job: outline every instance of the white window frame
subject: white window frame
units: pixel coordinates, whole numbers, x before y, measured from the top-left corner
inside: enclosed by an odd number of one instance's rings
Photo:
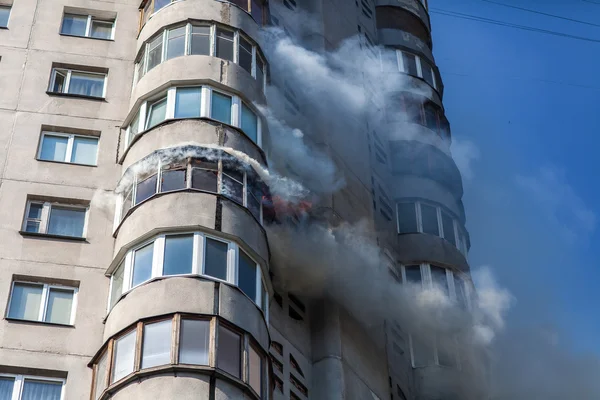
[[[97,75],[103,77],[103,87],[102,96],[96,98],[105,98],[106,96],[107,82],[108,74],[106,73],[89,72],[89,71],[69,69],[65,68],[57,68],[53,67],[52,69],[50,86],[48,91],[51,93],[60,93],[68,95],[79,96],[79,94],[75,94],[69,93],[69,89],[72,73],[79,73],[89,75]],[[66,72],[65,84],[62,92],[54,92],[53,89],[55,84],[56,76],[59,71],[64,74]],[[88,97],[96,97],[94,96],[85,96]]]
[[[68,12],[63,12],[63,17],[61,25],[61,34],[69,36],[90,38],[102,40],[114,40],[114,37],[116,21],[115,19],[106,19],[98,18],[92,15],[80,14]],[[66,33],[62,33],[64,21],[66,15],[70,15],[82,17],[87,17],[86,27],[84,35],[77,35]],[[99,38],[91,36],[91,30],[93,22],[98,22],[106,24],[111,24],[111,33],[110,38]]]
[[[45,381],[53,383],[62,383],[60,400],[65,400],[65,391],[66,379],[58,378],[50,378],[41,376],[0,373],[0,377],[13,378],[14,380],[11,400],[21,400],[25,382],[27,380],[41,381]]]
[[[235,242],[224,239],[218,236],[200,231],[183,231],[166,233],[156,236],[133,247],[127,252],[122,261],[124,270],[122,291],[120,297],[141,285],[159,278],[200,276],[204,278],[229,284],[238,287],[239,252],[242,251],[256,263],[256,298],[251,300],[261,309],[268,321],[268,301],[263,309],[261,283],[268,295],[268,287],[264,279],[261,266],[247,250],[243,249]],[[166,238],[170,236],[188,236],[193,234],[192,263],[191,273],[172,275],[163,275]],[[206,274],[205,269],[206,262],[205,257],[206,242],[207,238],[227,244],[227,264],[226,279],[221,279]],[[152,265],[150,278],[133,287],[134,252],[150,244],[153,244]],[[111,293],[114,280],[114,273],[121,264],[120,262],[111,275]],[[106,312],[110,312],[110,305],[112,301],[109,296]]]
[[[97,166],[98,156],[99,137],[90,135],[71,134],[59,132],[49,131],[42,131],[42,135],[39,146],[38,152],[36,158],[41,161],[48,161],[61,162],[71,164],[93,166]],[[97,144],[96,151],[95,163],[91,164],[85,164],[75,163],[70,161],[72,156],[73,146],[75,138],[96,139]],[[58,160],[47,160],[41,158],[42,149],[44,140],[46,136],[51,136],[67,138],[68,140],[66,152],[65,156],[65,160],[60,161]]]
[[[48,228],[48,224],[50,220],[51,212],[53,206],[58,207],[81,210],[85,211],[84,225],[81,238],[86,238],[89,215],[89,206],[76,205],[57,202],[52,202],[40,200],[41,201],[33,200],[28,200],[22,226],[22,231],[25,232],[29,214],[31,204],[42,204],[43,206],[40,221],[39,232],[26,232],[29,233],[33,233],[53,235],[56,234],[47,233]]]
[[[42,286],[42,295],[40,301],[40,308],[38,317],[36,320],[32,320],[15,318],[10,318],[13,319],[27,321],[35,321],[47,324],[60,325],[64,325],[46,321],[45,320],[47,313],[49,294],[51,289],[55,289],[65,291],[73,291],[73,297],[71,309],[70,321],[68,325],[74,325],[77,305],[78,288],[74,287],[56,284],[51,284],[37,281],[15,280],[11,284],[10,296],[6,313],[6,317],[8,318],[12,303],[15,284],[20,284],[34,286]]]

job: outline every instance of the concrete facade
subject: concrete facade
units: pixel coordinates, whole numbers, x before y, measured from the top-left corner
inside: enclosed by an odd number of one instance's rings
[[[328,298],[308,298],[276,286],[267,226],[287,223],[272,205],[267,162],[274,157],[270,132],[262,107],[269,102],[267,86],[282,87],[286,80],[263,52],[268,45],[263,26],[277,25],[308,49],[319,53],[336,50],[346,39],[357,36],[399,57],[416,57],[417,72],[397,70],[381,73],[402,74],[424,121],[402,121],[412,137],[403,139],[391,134],[379,139],[366,117],[350,115],[353,129],[336,136],[341,125],[326,118],[327,110],[299,101],[296,119],[326,121],[306,134],[307,145],[324,153],[333,161],[345,184],[312,206],[322,214],[310,217],[329,224],[365,222],[390,263],[389,272],[406,284],[416,269],[423,287],[435,285],[434,271],[445,270],[449,297],[467,303],[472,290],[467,255],[470,243],[462,199],[462,181],[450,152],[450,133],[443,107],[443,83],[433,55],[426,0],[270,0],[97,1],[93,0],[0,0],[0,6],[11,6],[7,27],[0,27],[0,305],[0,382],[11,382],[14,400],[36,382],[48,385],[38,399],[293,399],[361,400],[368,399],[435,400],[460,398],[460,365],[443,365],[440,347],[429,342],[434,362],[421,364],[414,345],[420,338],[393,320],[381,319],[366,325],[350,310]],[[244,39],[251,46],[251,66],[242,66],[239,43]],[[207,39],[211,51],[192,50],[192,40]],[[165,48],[182,42],[182,54],[172,58]],[[231,39],[231,59],[216,55]],[[307,30],[298,22],[310,14],[315,26]],[[396,131],[399,121],[387,121],[379,129]],[[432,127],[425,104],[432,104],[436,128]],[[421,161],[405,161],[417,148]],[[185,40],[170,36],[181,27]],[[217,31],[232,37],[218,43]],[[93,84],[102,79],[101,96]]]

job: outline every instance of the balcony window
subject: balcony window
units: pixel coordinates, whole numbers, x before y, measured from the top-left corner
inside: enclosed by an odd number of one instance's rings
[[[160,192],[165,192],[179,190],[187,188],[187,164],[175,164],[173,165],[168,165],[161,168],[161,177]]]
[[[457,244],[454,225],[454,221],[452,217],[446,212],[442,210],[441,213],[443,230],[443,234],[444,238],[455,246],[457,246]]]
[[[222,182],[221,193],[227,196],[241,204],[244,204],[244,174],[237,171],[233,169],[224,169],[222,176]]]
[[[138,204],[149,198],[155,194],[156,192],[157,178],[157,174],[154,174],[149,177],[142,180],[137,183],[136,190],[135,204]]]
[[[134,371],[136,336],[136,331],[135,329],[114,341],[114,351],[111,383],[118,381]]]
[[[205,245],[204,274],[218,279],[225,280],[227,279],[227,267],[228,263],[227,256],[229,246],[227,243],[207,237]]]
[[[218,181],[218,168],[217,164],[213,163],[198,161],[193,161],[192,166],[192,188],[198,189],[210,192],[217,193],[218,189],[217,187]]]
[[[435,288],[441,290],[444,295],[449,296],[449,291],[448,278],[446,273],[446,269],[441,267],[435,266],[430,267],[432,282]]]
[[[241,36],[239,38],[239,46],[238,50],[239,58],[239,65],[252,75],[252,73],[253,45],[247,40]]]
[[[151,243],[139,249],[134,252],[133,255],[134,259],[133,264],[133,268],[132,281],[131,286],[134,287],[138,285],[143,282],[147,281],[151,277],[152,273],[152,261],[154,248],[153,243]]]
[[[0,28],[4,28],[8,27],[8,23],[11,9],[11,6],[8,6],[0,5]]]
[[[165,97],[150,104],[148,113],[148,117],[146,123],[146,129],[150,128],[165,120],[166,115],[167,103],[167,98]]]
[[[219,325],[218,334],[217,361],[217,367],[234,376],[234,377],[241,378],[241,370],[240,366],[241,360],[241,336],[235,332],[222,325]]]
[[[259,352],[255,347],[251,345],[249,349],[249,360],[248,365],[249,367],[248,380],[251,387],[257,394],[261,395],[262,393],[263,372],[264,368],[264,359]]]
[[[183,87],[176,89],[176,96],[174,118],[195,118],[201,116],[201,87]]]
[[[212,92],[211,107],[211,118],[224,123],[231,124],[232,122],[232,97],[213,90]]]
[[[180,235],[178,236],[167,236],[165,240],[165,245],[163,271],[163,275],[169,275],[188,274],[192,273],[193,255],[193,235]]]
[[[428,205],[421,203],[421,213],[422,229],[423,233],[426,233],[434,235],[439,236],[439,231],[437,211],[436,207]]]
[[[254,299],[256,298],[257,284],[257,265],[245,252],[241,251],[239,253],[238,285],[239,287],[249,298]]]
[[[120,298],[123,291],[124,280],[125,268],[125,264],[123,261],[115,271],[111,278],[111,285],[110,304],[110,308],[112,308]]]
[[[13,282],[12,290],[9,303],[8,318],[51,323],[55,324],[72,325],[74,318],[74,300],[77,292],[77,288],[66,287],[41,283],[19,282]]]
[[[147,66],[147,72],[153,68],[158,65],[162,62],[163,44],[163,35],[161,34],[156,37],[148,43],[148,47],[147,49],[148,53]]]
[[[50,132],[42,132],[40,147],[38,155],[38,160],[63,162],[86,165],[96,165],[97,160],[98,138],[96,137]]]
[[[398,55],[398,63],[399,71],[424,80],[432,87],[437,90],[438,88],[434,68],[422,57],[414,54],[399,50],[396,50]]]
[[[106,381],[108,370],[108,351],[105,351],[98,361],[96,365],[95,381],[94,386],[94,399],[98,400],[106,387]]]
[[[104,98],[106,80],[106,74],[100,73],[94,73],[57,68],[53,68],[51,83],[49,91],[53,93],[58,93],[91,97]]]
[[[462,273],[443,267],[426,263],[418,265],[408,265],[402,266],[403,282],[408,283],[416,283],[420,285],[425,289],[437,289],[439,290],[462,309],[467,309],[469,304],[469,286]]]
[[[406,73],[410,75],[417,76],[419,75],[418,71],[418,67],[417,64],[419,59],[414,55],[409,53],[403,52],[403,58],[402,56],[403,66],[403,71]]]
[[[202,365],[208,365],[209,361],[210,321],[206,320],[184,319],[181,322],[179,349],[179,362],[183,364]]]
[[[417,284],[421,284],[422,280],[421,269],[420,265],[409,265],[411,266],[406,266],[404,267],[405,273],[405,281],[410,283]]]
[[[61,34],[75,36],[103,39],[113,39],[114,24],[114,20],[101,19],[90,15],[83,15],[64,13],[61,29]]]
[[[232,31],[217,28],[216,33],[216,57],[234,62],[234,32]]]
[[[141,367],[142,369],[170,363],[171,357],[170,358],[172,323],[172,319],[144,325]]]
[[[256,143],[258,138],[258,118],[256,114],[244,103],[242,103],[241,120],[241,129],[249,136],[252,141]]]
[[[211,51],[211,33],[210,35],[211,27],[209,26],[199,25],[191,25],[190,52],[191,55],[210,55]]]
[[[166,60],[171,59],[176,57],[183,56],[185,53],[186,26],[173,29],[167,31],[167,45]]]
[[[29,202],[26,212],[26,216],[23,227],[25,232],[56,235],[70,237],[84,237],[87,208],[79,206],[64,205],[56,203],[44,202]]]

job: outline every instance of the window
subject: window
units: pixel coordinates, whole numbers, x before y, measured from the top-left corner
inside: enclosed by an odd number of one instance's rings
[[[240,379],[241,349],[241,336],[222,325],[219,325],[218,332],[217,363],[217,367],[234,376]]]
[[[153,243],[151,243],[133,252],[134,261],[133,262],[133,268],[132,281],[131,286],[134,287],[150,279],[152,272],[152,261],[154,248]]]
[[[185,164],[178,164],[166,165],[161,167],[160,180],[160,192],[166,192],[184,189],[187,188],[187,163]]]
[[[432,87],[437,90],[437,83],[434,68],[422,57],[409,53],[403,51],[397,50],[399,71],[423,79]]]
[[[114,352],[111,383],[117,381],[133,372],[134,368],[135,355],[136,333],[135,329],[116,340],[114,344]]]
[[[204,320],[182,319],[181,324],[181,336],[179,344],[179,363],[185,364],[204,365],[208,365],[209,355],[210,321]]]
[[[455,237],[454,220],[449,214],[442,210],[441,214],[442,218],[443,234],[444,238],[455,246],[457,246],[456,235]]]
[[[106,387],[106,381],[108,369],[108,353],[106,350],[103,355],[102,355],[97,363],[96,368],[95,379],[94,392],[95,394],[93,399],[98,400]]]
[[[397,205],[398,219],[398,229],[399,233],[409,233],[418,232],[416,208],[414,203],[400,203]]]
[[[98,138],[94,137],[70,134],[51,132],[42,132],[42,136],[38,156],[38,160],[63,162],[70,163],[88,165],[97,165],[97,160]]]
[[[223,280],[227,280],[227,260],[228,244],[218,240],[207,238],[206,241],[204,272],[207,275]]]
[[[46,234],[70,237],[84,237],[87,209],[83,207],[58,204],[47,202],[32,202],[28,203],[25,220],[23,228],[25,232]]]
[[[0,5],[0,28],[4,28],[8,27],[8,23],[11,9],[11,6],[8,6]]]
[[[232,107],[232,97],[212,90],[211,111],[211,118],[228,124],[232,123],[231,119],[232,115],[231,109]]]
[[[211,38],[210,34],[211,26],[200,26],[192,25],[191,29],[190,48],[190,54],[195,55],[210,55],[211,49]]]
[[[9,303],[8,318],[51,323],[57,324],[70,325],[74,324],[74,306],[77,289],[63,286],[38,283],[20,282],[13,282],[11,295]]]
[[[455,274],[453,274],[455,294],[456,300],[458,304],[461,308],[466,309],[467,307],[467,299],[466,288],[464,280]]]
[[[428,102],[424,104],[425,126],[430,129],[439,134],[438,113],[438,107],[432,103]]]
[[[52,77],[49,92],[100,98],[105,97],[106,74],[102,73],[95,73],[78,71],[67,69],[53,68],[52,73]]]
[[[469,295],[467,283],[458,272],[440,266],[432,265],[426,263],[419,265],[407,265],[402,267],[403,276],[405,277],[404,282],[421,284],[425,288],[436,288],[442,291],[443,294],[451,299],[461,308],[466,309],[468,306],[468,299]]]
[[[437,89],[434,71],[432,67],[427,63],[422,60],[421,62],[422,70],[422,76],[425,81],[432,87]]]
[[[216,57],[234,62],[234,32],[222,29],[217,27],[216,34]]]
[[[244,252],[240,250],[239,255],[238,285],[238,286],[246,295],[252,299],[256,299],[257,271],[257,264]]]
[[[406,277],[405,281],[410,283],[417,284],[421,284],[422,279],[421,274],[421,269],[420,265],[410,265],[404,267],[405,271],[405,275]]]
[[[154,195],[157,191],[157,173],[143,179],[138,182],[135,188],[135,204],[138,204],[149,198]]]
[[[218,168],[217,164],[199,161],[192,161],[192,178],[191,187],[197,189],[217,193],[218,189],[217,187],[218,179]]]
[[[201,113],[201,87],[185,87],[183,88],[176,88],[176,94],[175,109],[174,118],[191,118],[200,117]]]
[[[181,56],[185,55],[185,44],[186,30],[186,26],[173,29],[167,31],[167,43],[166,60]]]
[[[63,380],[50,378],[18,375],[0,374],[0,399],[5,400],[9,400],[13,399],[20,400],[61,400],[63,387],[66,382]]]
[[[164,260],[163,269],[163,275],[167,275],[188,274],[192,273],[193,253],[193,235],[181,235],[179,236],[167,236],[165,240]]]
[[[234,169],[231,169],[224,167],[222,178],[222,182],[221,193],[222,193],[241,204],[244,204],[244,174]]]
[[[430,266],[431,276],[434,287],[442,291],[443,295],[449,296],[449,291],[448,280],[445,268],[440,267],[436,266]]]
[[[244,103],[242,103],[241,120],[241,128],[250,138],[253,142],[258,143],[258,118],[256,114]]]
[[[425,233],[439,236],[439,231],[437,215],[437,211],[436,207],[428,205],[421,203],[421,213],[422,229],[423,233]]]
[[[248,72],[252,74],[252,69],[253,47],[250,42],[240,35],[239,40],[239,46],[238,50],[239,60],[239,65],[243,68]]]
[[[65,13],[63,19],[61,30],[61,34],[68,35],[101,39],[113,39],[114,24],[114,20],[105,20],[94,17],[90,15],[81,15]]]
[[[155,366],[162,365],[170,363],[171,357],[170,358],[172,322],[172,319],[144,325],[143,336],[143,342],[141,368],[149,368]]]
[[[146,129],[150,128],[165,120],[166,115],[167,103],[167,98],[165,97],[158,100],[153,103],[149,105],[148,117],[146,123]]]
[[[264,362],[263,358],[260,354],[258,350],[256,350],[254,346],[250,345],[248,355],[249,359],[248,362],[249,368],[249,372],[248,381],[251,387],[257,394],[262,395],[262,376],[264,368],[263,366]]]
[[[403,52],[402,55],[403,67],[404,65],[403,71],[408,74],[411,75],[415,76],[419,76],[418,71],[417,63],[419,59],[414,55],[409,53]]]
[[[426,343],[423,339],[415,337],[415,335],[411,335],[411,346],[413,361],[413,367],[422,367],[431,365],[435,365],[435,358],[434,347]]]

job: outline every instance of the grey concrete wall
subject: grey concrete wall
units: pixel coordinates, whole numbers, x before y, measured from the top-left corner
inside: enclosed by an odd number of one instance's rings
[[[117,391],[109,398],[117,400],[123,400],[142,399],[147,398],[149,393],[152,393],[153,398],[162,399],[203,400],[208,400],[210,391],[210,379],[208,375],[178,372],[173,374],[153,375],[133,381]]]

